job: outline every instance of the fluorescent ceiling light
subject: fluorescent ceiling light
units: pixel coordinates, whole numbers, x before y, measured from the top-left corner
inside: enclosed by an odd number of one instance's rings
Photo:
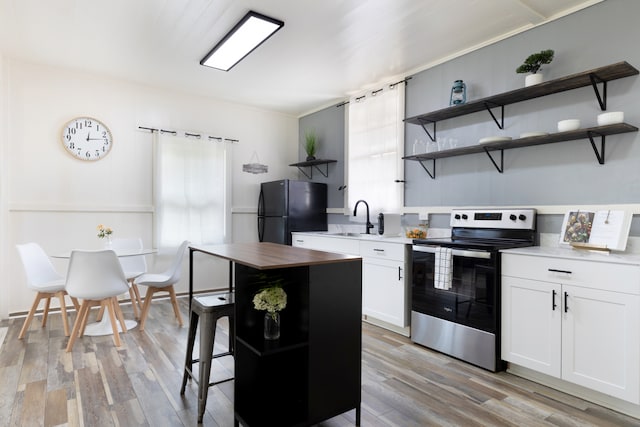
[[[201,65],[207,66],[225,71],[229,70],[283,26],[284,22],[250,11],[234,27],[200,62]]]

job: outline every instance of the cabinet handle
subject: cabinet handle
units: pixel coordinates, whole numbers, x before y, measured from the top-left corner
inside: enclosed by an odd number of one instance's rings
[[[555,311],[557,304],[555,303],[556,295],[556,291],[554,290],[552,290],[552,311]]]
[[[567,306],[568,298],[568,293],[566,292],[564,292],[564,312],[567,313],[568,311],[568,304]]]
[[[374,248],[373,251],[376,252],[385,252],[385,250],[383,249]]]
[[[296,242],[300,243],[304,243],[304,240],[302,240],[296,239]]]
[[[562,273],[567,274],[572,274],[572,272],[567,270],[554,269],[550,268],[547,270],[550,272]]]
[[[401,280],[403,278],[401,274],[402,268],[400,267],[398,267],[398,280]]]

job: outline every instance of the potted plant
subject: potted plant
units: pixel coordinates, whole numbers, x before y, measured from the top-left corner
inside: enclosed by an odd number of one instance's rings
[[[531,54],[516,70],[517,73],[530,73],[525,79],[525,87],[537,84],[542,82],[542,74],[538,73],[542,65],[551,63],[554,57],[554,50],[548,49],[549,50],[544,50],[538,53]]]
[[[310,130],[305,132],[305,143],[304,148],[307,154],[307,161],[315,160],[315,156],[317,145],[317,136],[315,130]]]

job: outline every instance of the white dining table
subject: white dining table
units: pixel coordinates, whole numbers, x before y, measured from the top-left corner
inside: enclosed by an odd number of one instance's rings
[[[109,318],[109,314],[105,313],[100,321],[88,324],[85,329],[84,335],[91,336],[101,336],[114,334],[113,332]],[[146,249],[120,249],[104,248],[102,249],[90,249],[97,251],[109,249],[113,250],[118,258],[126,257],[150,255],[158,252],[157,249],[152,248]],[[65,259],[70,259],[72,251],[69,251],[50,255],[52,258]],[[125,325],[128,330],[135,328],[138,324],[136,320],[125,319]],[[123,332],[120,323],[116,322],[119,332]],[[136,302],[132,301],[132,305]]]

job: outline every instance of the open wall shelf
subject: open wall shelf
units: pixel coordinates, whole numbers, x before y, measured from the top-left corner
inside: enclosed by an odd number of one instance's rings
[[[313,175],[313,171],[314,167],[319,172],[325,177],[328,177],[328,165],[331,163],[336,163],[338,160],[319,159],[307,161],[291,164],[288,166],[293,166],[298,168],[307,178],[312,179]],[[324,164],[325,168],[324,172],[319,166]]]
[[[606,110],[607,92],[607,82],[613,80],[639,74],[638,70],[625,61],[617,63],[507,92],[405,119],[406,123],[420,125],[432,140],[436,141],[436,122],[487,110],[498,127],[504,130],[504,106],[519,102],[592,85],[601,110]],[[618,123],[544,135],[475,145],[403,157],[404,160],[418,161],[431,178],[436,179],[436,159],[485,152],[498,171],[502,173],[504,169],[504,149],[515,148],[554,143],[580,139],[588,139],[600,164],[605,164],[605,136],[638,131],[637,127],[624,123]],[[501,115],[499,120],[492,110],[500,107]],[[491,152],[500,152],[500,158],[496,159]],[[600,138],[599,148],[595,138]],[[426,165],[427,160],[431,163],[430,168]],[[600,91],[599,84],[603,87]]]

